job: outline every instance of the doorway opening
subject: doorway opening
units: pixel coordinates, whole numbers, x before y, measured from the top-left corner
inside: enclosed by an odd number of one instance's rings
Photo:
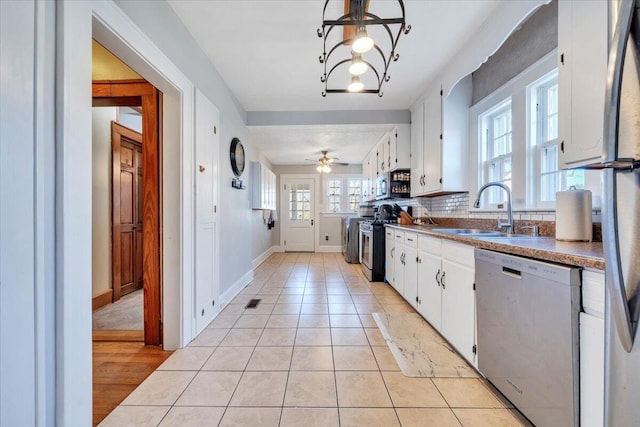
[[[111,252],[111,288],[112,302],[117,302],[124,295],[142,288],[144,335],[144,344],[149,345],[161,345],[161,296],[160,267],[161,263],[160,240],[160,135],[159,130],[161,93],[146,81],[121,80],[117,81],[94,81],[92,85],[94,107],[128,107],[139,108],[141,112],[141,133],[113,121],[110,125],[110,162]]]
[[[93,193],[92,235],[93,257],[92,262],[93,296],[93,421],[95,426],[103,419],[154,370],[172,353],[163,351],[162,314],[162,249],[161,245],[162,221],[162,184],[161,153],[162,93],[94,40],[94,69],[92,85],[93,129],[92,181]]]

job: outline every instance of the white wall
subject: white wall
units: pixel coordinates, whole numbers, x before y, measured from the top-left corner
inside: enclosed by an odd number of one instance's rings
[[[153,7],[149,7],[149,3],[117,0],[116,3],[145,34],[216,106],[220,111],[221,122],[220,127],[220,233],[220,290],[222,294],[250,271],[252,260],[270,248],[273,230],[268,230],[262,223],[261,213],[250,210],[250,192],[246,190],[238,190],[231,187],[233,175],[229,161],[229,147],[232,137],[238,137],[243,143],[247,156],[247,161],[261,159],[261,154],[252,141],[245,125],[246,113],[241,107],[223,80],[169,5],[163,1],[154,2]],[[248,167],[241,179],[249,184]]]
[[[111,122],[116,120],[117,107],[93,107],[92,112],[92,293],[94,297],[111,289],[111,219],[110,214],[111,206],[110,202],[111,174]]]
[[[54,204],[55,169],[54,100],[55,4],[51,2],[22,1],[18,2],[1,1],[0,6],[0,125],[0,426],[36,426],[55,425],[56,362],[55,329],[55,261],[54,242],[55,219]]]

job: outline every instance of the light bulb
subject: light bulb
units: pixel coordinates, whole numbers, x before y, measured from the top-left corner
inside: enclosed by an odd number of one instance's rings
[[[352,58],[352,63],[349,68],[349,72],[353,75],[359,76],[363,74],[368,70],[368,66],[362,59],[361,54],[353,53]]]
[[[351,83],[346,89],[350,92],[357,92],[361,91],[364,87],[364,85],[361,81],[359,77],[360,76],[352,76]]]
[[[326,164],[323,168],[323,172],[326,173],[327,173],[331,172],[331,168],[327,165]]]
[[[352,50],[357,53],[364,53],[372,49],[374,45],[374,41],[368,35],[365,27],[363,26],[357,30],[355,39],[352,45]]]
[[[321,173],[323,171],[323,167],[321,166],[319,166],[316,168],[317,172]]]

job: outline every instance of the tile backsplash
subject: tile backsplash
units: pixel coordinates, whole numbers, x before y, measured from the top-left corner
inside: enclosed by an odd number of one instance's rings
[[[434,197],[420,197],[407,202],[403,205],[413,206],[413,217],[426,217],[429,213],[434,218],[442,217],[455,218],[490,219],[505,216],[505,210],[469,212],[469,193],[457,193],[453,194]],[[555,210],[518,210],[513,213],[515,220],[536,221],[555,221],[556,217]],[[595,224],[601,222],[601,211],[595,208],[592,213],[592,219]]]

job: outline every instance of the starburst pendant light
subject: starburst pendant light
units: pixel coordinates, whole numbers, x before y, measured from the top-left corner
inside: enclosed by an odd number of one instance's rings
[[[321,96],[325,97],[329,93],[374,93],[383,96],[382,85],[390,80],[389,65],[400,58],[396,50],[400,35],[409,33],[411,26],[406,24],[404,4],[402,0],[392,0],[398,4],[399,17],[391,18],[383,18],[368,11],[369,3],[376,0],[325,0],[322,27],[316,31],[318,36],[324,40],[324,49],[318,60],[324,65],[324,74],[320,77],[325,86]],[[334,3],[344,1],[344,15],[331,19],[327,19],[327,11],[335,10],[335,7],[328,7],[329,3]],[[344,34],[341,41],[333,45],[327,41],[335,28],[344,28]],[[329,80],[332,76],[340,82],[352,81],[345,89],[329,85]],[[370,70],[373,75],[363,81],[362,76]],[[365,89],[365,82],[372,87]],[[376,37],[383,39],[376,41]]]

